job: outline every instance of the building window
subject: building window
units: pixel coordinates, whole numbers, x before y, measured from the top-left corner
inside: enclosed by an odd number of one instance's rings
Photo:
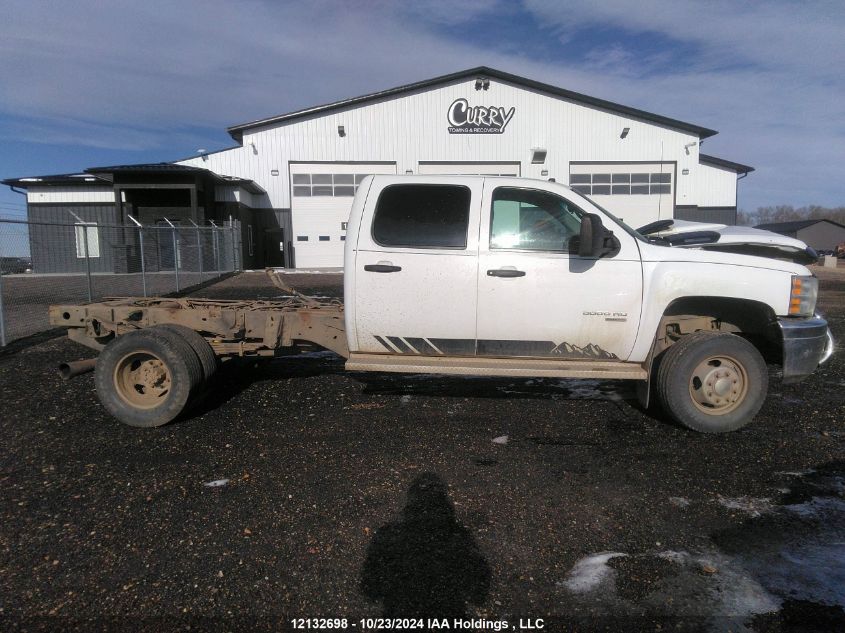
[[[336,197],[353,197],[360,183],[368,174],[361,174],[346,173],[342,174],[292,174],[293,197],[311,197],[315,196]]]
[[[345,235],[341,235],[340,238],[341,241],[345,241],[346,240],[346,236]]]
[[[297,236],[297,241],[302,242],[307,242],[309,238],[307,237],[309,236]]]
[[[468,187],[451,185],[403,185],[391,185],[382,190],[377,203],[372,228],[373,239],[380,245],[413,248],[466,248],[471,194]]]
[[[98,258],[100,254],[98,228],[95,222],[75,223],[75,232],[76,252],[77,258],[86,258],[86,237],[87,239],[87,245],[88,257],[93,258]]]
[[[346,231],[347,229],[348,223],[346,222],[341,222],[341,230]]]
[[[672,173],[661,172],[659,173],[625,173],[609,174],[605,173],[587,174],[571,174],[570,179],[570,188],[584,195],[646,195],[671,194]]]
[[[322,235],[320,236],[319,237],[319,241],[323,242],[324,241],[329,241],[330,239],[330,237],[328,236]]]

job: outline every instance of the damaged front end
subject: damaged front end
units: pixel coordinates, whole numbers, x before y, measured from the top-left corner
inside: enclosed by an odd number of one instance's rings
[[[819,258],[818,254],[803,241],[766,230],[740,226],[729,226],[724,224],[695,222],[680,220],[661,220],[639,228],[638,232],[651,241],[668,246],[682,248],[695,248],[729,253],[762,257],[786,261],[802,265],[815,264]]]

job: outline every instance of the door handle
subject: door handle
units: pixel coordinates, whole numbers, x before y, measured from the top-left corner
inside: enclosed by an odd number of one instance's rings
[[[490,276],[509,278],[522,277],[526,275],[525,271],[518,270],[514,269],[493,269],[487,271],[487,275]]]
[[[369,272],[384,273],[390,273],[397,272],[402,270],[400,266],[396,266],[389,263],[381,263],[377,264],[369,264],[364,266],[364,270]]]

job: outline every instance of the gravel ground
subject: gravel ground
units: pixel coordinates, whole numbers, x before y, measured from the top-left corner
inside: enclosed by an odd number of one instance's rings
[[[758,419],[744,430],[723,436],[697,435],[638,409],[629,385],[615,382],[485,379],[346,374],[341,360],[327,353],[222,369],[203,404],[188,418],[156,430],[126,428],[108,417],[97,401],[91,373],[63,383],[52,369],[57,362],[91,355],[62,337],[0,356],[3,441],[0,454],[0,626],[7,630],[292,630],[291,618],[347,618],[351,630],[371,630],[359,618],[425,613],[429,617],[506,621],[511,629],[543,621],[544,630],[649,630],[824,631],[845,629],[845,423],[845,358],[840,354],[800,385],[782,387],[773,368],[770,395]],[[837,340],[845,340],[845,273],[822,271],[821,307],[828,312]],[[215,298],[273,297],[280,294],[261,273],[246,273],[201,291]],[[284,275],[287,282],[311,294],[341,295],[341,275]]]

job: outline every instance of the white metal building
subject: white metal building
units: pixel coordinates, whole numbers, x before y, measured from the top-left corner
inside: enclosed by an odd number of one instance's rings
[[[274,209],[290,209],[290,234],[281,248],[292,248],[296,268],[342,266],[342,240],[355,186],[364,175],[376,173],[501,174],[558,180],[579,189],[635,227],[667,217],[735,222],[737,177],[753,168],[701,155],[701,141],[717,133],[706,128],[582,95],[488,68],[481,67],[377,93],[230,127],[229,131],[240,146],[183,162],[215,172],[255,181],[268,192],[260,202]]]
[[[367,174],[498,174],[557,180],[581,191],[635,227],[667,217],[735,224],[738,180],[754,168],[700,153],[701,142],[717,132],[700,126],[583,95],[485,67],[480,67],[364,96],[233,126],[228,129],[238,146],[177,162],[174,166],[204,170],[217,180],[214,203],[237,204],[250,219],[245,226],[245,261],[254,254],[253,265],[283,265],[300,268],[341,266],[347,218],[357,184]]]

